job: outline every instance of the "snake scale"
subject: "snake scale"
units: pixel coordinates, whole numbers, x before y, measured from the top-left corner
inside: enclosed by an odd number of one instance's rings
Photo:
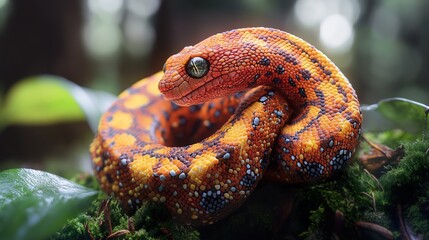
[[[145,201],[163,202],[173,215],[188,224],[201,225],[214,223],[241,205],[262,178],[285,183],[307,183],[330,177],[347,163],[355,149],[360,135],[362,118],[356,93],[347,79],[326,56],[304,40],[285,32],[269,28],[242,28],[214,35],[193,46],[188,47],[167,59],[163,71],[138,82],[123,92],[102,117],[97,134],[90,148],[95,173],[103,190],[119,199],[129,211],[135,210]]]

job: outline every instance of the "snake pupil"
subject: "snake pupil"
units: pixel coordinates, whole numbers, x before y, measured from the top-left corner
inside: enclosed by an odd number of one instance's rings
[[[186,65],[186,72],[190,77],[195,78],[201,78],[205,76],[208,72],[209,68],[209,63],[206,59],[199,57],[194,57],[189,60]]]

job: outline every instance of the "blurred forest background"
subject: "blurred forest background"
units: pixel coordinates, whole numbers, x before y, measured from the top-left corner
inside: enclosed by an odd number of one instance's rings
[[[161,69],[167,57],[181,50],[184,46],[192,45],[213,34],[238,27],[263,26],[277,28],[299,36],[316,46],[334,61],[353,84],[362,103],[370,104],[387,97],[403,97],[429,104],[429,14],[429,1],[425,0],[293,0],[289,1],[275,0],[212,0],[208,1],[198,0],[167,1],[155,0],[41,0],[37,1],[15,0],[0,0],[0,96],[4,96],[13,84],[25,77],[38,74],[56,74],[88,88],[107,91],[116,95],[136,81]],[[90,171],[88,147],[93,135],[85,122],[40,126],[11,126],[0,131],[0,170],[21,166],[42,169],[68,176],[70,169],[77,171]]]

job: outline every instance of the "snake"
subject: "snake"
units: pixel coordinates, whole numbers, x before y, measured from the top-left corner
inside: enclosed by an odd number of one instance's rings
[[[191,225],[205,225],[217,222],[242,205],[262,179],[287,184],[311,183],[330,178],[341,170],[349,162],[357,146],[361,132],[362,116],[356,92],[346,77],[330,59],[312,45],[292,34],[272,28],[254,27],[236,29],[213,35],[193,46],[189,46],[167,59],[162,71],[137,82],[120,94],[117,99],[101,118],[97,133],[90,147],[90,153],[95,174],[102,190],[118,199],[127,211],[134,212],[146,202],[155,202],[164,204],[175,219]]]

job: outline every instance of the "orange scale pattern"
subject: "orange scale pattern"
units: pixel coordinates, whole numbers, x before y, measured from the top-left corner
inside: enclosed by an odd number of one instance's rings
[[[251,193],[261,179],[272,180],[285,183],[305,183],[327,178],[339,171],[351,158],[360,136],[362,119],[356,94],[350,83],[332,62],[322,53],[306,42],[290,34],[278,30],[266,28],[244,28],[217,34],[191,47],[187,47],[167,60],[164,71],[138,82],[122,93],[101,119],[98,133],[90,148],[95,173],[103,190],[119,199],[127,209],[133,211],[147,200],[164,203],[174,216],[189,224],[197,225],[210,224],[217,221],[239,207]],[[205,69],[196,69],[197,77],[189,73],[189,62],[197,59],[206,63]]]

